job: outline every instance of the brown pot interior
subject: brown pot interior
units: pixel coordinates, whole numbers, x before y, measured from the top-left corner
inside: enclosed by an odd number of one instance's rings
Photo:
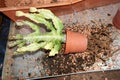
[[[120,29],[120,6],[114,18],[113,19],[113,24],[114,24],[116,28]]]
[[[82,52],[86,50],[87,48],[88,41],[86,36],[83,34],[77,33],[79,32],[74,32],[67,30],[66,33],[67,33],[66,36],[66,43],[65,50],[65,54],[76,52]]]

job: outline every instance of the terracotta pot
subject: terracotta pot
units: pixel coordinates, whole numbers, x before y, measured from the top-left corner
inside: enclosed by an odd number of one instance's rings
[[[86,36],[83,34],[77,33],[79,32],[74,32],[67,30],[66,33],[66,43],[65,50],[65,54],[76,52],[82,52],[86,50],[87,48],[88,41]]]
[[[114,18],[113,19],[113,24],[114,24],[116,28],[120,29],[120,8],[119,8]]]

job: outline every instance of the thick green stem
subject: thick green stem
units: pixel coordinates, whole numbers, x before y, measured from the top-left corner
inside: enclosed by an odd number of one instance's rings
[[[23,37],[23,39],[31,42],[31,41],[34,42],[44,41],[48,41],[57,40],[62,42],[66,42],[66,35],[39,35],[37,36],[29,36]]]
[[[44,43],[33,43],[27,46],[16,49],[18,50],[13,54],[21,54],[23,52],[33,52],[38,50],[42,47],[45,46],[46,42],[42,42]]]

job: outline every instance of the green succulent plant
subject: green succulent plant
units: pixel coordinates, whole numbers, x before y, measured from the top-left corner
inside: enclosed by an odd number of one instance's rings
[[[66,35],[62,33],[62,28],[63,30],[64,26],[61,20],[50,11],[51,10],[45,9],[36,9],[35,7],[31,7],[30,9],[30,13],[25,13],[21,11],[16,11],[16,16],[20,17],[23,16],[29,19],[29,20],[16,21],[16,25],[22,27],[23,25],[27,25],[35,31],[29,34],[25,35],[18,34],[14,36],[12,36],[8,39],[10,40],[9,47],[12,47],[17,46],[17,48],[14,54],[21,54],[27,52],[34,52],[40,49],[41,48],[43,48],[47,50],[50,50],[49,56],[53,56],[58,53],[61,48],[62,44],[60,44],[66,41]],[[44,24],[47,28],[48,29],[51,31],[44,33],[43,34],[40,30],[40,25],[34,24],[37,23]],[[33,23],[34,22],[36,23]]]

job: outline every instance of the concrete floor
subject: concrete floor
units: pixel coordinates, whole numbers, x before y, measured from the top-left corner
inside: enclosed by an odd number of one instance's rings
[[[79,12],[75,12],[77,11],[73,9],[73,13],[69,14],[68,14],[61,16],[60,17],[63,22],[63,23],[68,25],[69,24],[70,25],[74,23],[78,23],[82,25],[89,25],[87,24],[92,25],[91,22],[91,20],[98,22],[99,22],[100,19],[102,23],[107,23],[105,24],[112,23],[112,20],[117,11],[120,6],[120,3],[115,3],[117,4],[112,4],[105,6],[95,8],[84,10]],[[101,23],[96,23],[99,24]]]

